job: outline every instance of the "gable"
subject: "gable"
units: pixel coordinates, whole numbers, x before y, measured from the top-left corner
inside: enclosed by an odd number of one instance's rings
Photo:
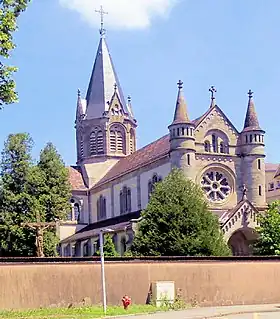
[[[248,200],[244,200],[239,203],[235,208],[224,213],[219,219],[221,225],[222,231],[226,240],[229,240],[230,238],[236,231],[249,228],[254,229],[258,226],[257,217],[260,213]]]
[[[195,135],[197,143],[203,143],[207,135],[211,134],[211,131],[221,132],[219,133],[226,135],[230,145],[236,145],[239,137],[239,133],[235,127],[218,106],[214,106],[216,107],[211,108],[200,118],[195,121]]]

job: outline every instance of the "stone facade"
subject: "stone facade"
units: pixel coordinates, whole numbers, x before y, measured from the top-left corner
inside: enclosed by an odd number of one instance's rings
[[[125,102],[121,89],[104,36],[102,34],[86,98],[82,99],[79,91],[77,105],[76,131],[77,151],[77,166],[69,168],[71,185],[73,189],[72,212],[68,222],[61,226],[61,254],[65,256],[76,255],[92,255],[98,248],[98,237],[101,230],[111,232],[117,249],[123,254],[131,243],[141,210],[147,206],[154,184],[160,181],[168,175],[173,167],[181,168],[185,175],[200,185],[209,201],[211,210],[219,216],[222,230],[227,241],[235,254],[250,254],[249,243],[255,239],[253,230],[256,225],[256,216],[266,208],[266,203],[264,131],[259,126],[251,91],[250,90],[244,129],[240,133],[216,104],[213,87],[211,88],[212,96],[210,106],[202,116],[195,120],[190,120],[183,92],[183,82],[178,82],[178,93],[173,121],[169,126],[169,134],[136,151],[136,131],[137,123],[133,115],[130,97]]]

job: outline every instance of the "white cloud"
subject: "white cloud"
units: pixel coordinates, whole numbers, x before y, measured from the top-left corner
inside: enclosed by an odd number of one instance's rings
[[[144,28],[149,27],[151,23],[151,19],[157,16],[166,17],[171,9],[179,0],[59,0],[60,4],[65,7],[77,11],[91,26],[98,27],[100,24],[100,16],[94,11],[99,8],[102,3],[104,10],[108,12],[109,14],[105,16],[105,27],[118,28]]]

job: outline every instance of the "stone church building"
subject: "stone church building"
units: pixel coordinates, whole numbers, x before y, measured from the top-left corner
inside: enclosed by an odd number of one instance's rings
[[[75,128],[76,128],[77,164],[69,168],[73,196],[71,200],[72,210],[68,220],[60,226],[61,256],[92,256],[99,247],[98,237],[101,230],[112,233],[113,239],[118,251],[123,254],[132,242],[136,227],[141,212],[147,205],[154,186],[168,175],[173,167],[181,168],[186,176],[200,185],[209,201],[211,211],[219,217],[221,228],[225,238],[235,255],[250,255],[249,243],[255,239],[256,215],[266,209],[264,130],[260,127],[254,105],[253,94],[250,89],[247,110],[244,104],[245,121],[243,130],[239,132],[216,103],[215,98],[215,87],[210,87],[211,99],[210,106],[206,106],[205,113],[195,120],[189,118],[186,102],[183,93],[183,81],[178,82],[177,101],[175,97],[174,116],[170,115],[170,125],[167,129],[168,134],[140,149],[136,150],[136,136],[137,122],[133,113],[130,97],[125,98],[105,39],[105,32],[101,32],[101,36],[85,100],[78,91]]]

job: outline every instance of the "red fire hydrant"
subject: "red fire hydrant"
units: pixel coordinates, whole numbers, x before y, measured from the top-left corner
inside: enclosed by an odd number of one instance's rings
[[[125,310],[127,310],[129,305],[131,305],[131,298],[129,296],[125,295],[122,299],[123,306]]]

